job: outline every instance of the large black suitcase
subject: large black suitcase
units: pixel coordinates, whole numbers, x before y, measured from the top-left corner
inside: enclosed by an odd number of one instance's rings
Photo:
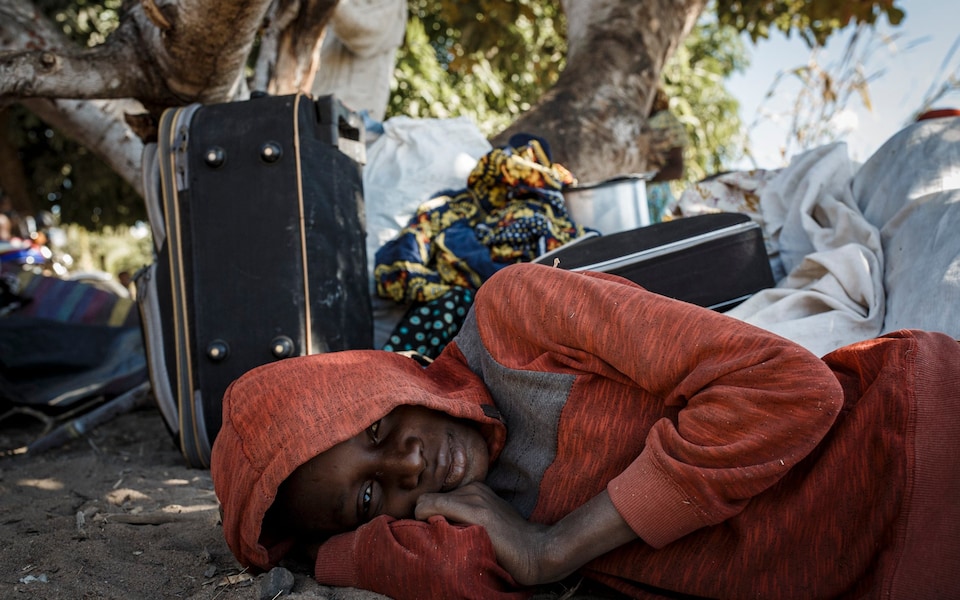
[[[773,276],[760,227],[746,215],[737,213],[715,213],[677,219],[607,235],[576,240],[538,258],[536,262],[576,271],[601,271],[622,276],[656,293],[722,312],[737,305],[758,291],[774,285]]]
[[[137,289],[153,391],[166,422],[190,466],[207,467],[211,445],[221,425],[221,395],[232,381],[251,368],[285,357],[372,346],[372,317],[366,259],[361,165],[364,151],[361,120],[332,97],[313,98],[295,95],[255,98],[248,101],[171,109],[162,114],[158,144],[145,154],[145,187],[157,254],[155,263],[137,276]]]

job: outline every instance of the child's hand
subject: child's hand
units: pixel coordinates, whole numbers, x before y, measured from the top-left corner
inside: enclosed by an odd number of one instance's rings
[[[418,498],[415,514],[417,519],[424,520],[435,515],[440,515],[454,522],[477,525],[485,528],[493,544],[499,564],[510,573],[516,582],[522,585],[535,585],[560,579],[567,574],[556,575],[548,572],[546,551],[549,526],[529,523],[505,501],[499,497],[485,484],[475,482],[449,492],[424,494]]]
[[[571,574],[591,560],[621,545],[634,541],[638,538],[615,509],[605,490],[555,524],[549,526],[527,522],[510,505],[482,483],[475,482],[449,492],[424,494],[419,497],[415,511],[416,518],[422,520],[438,514],[451,521],[482,526],[488,533],[501,566],[508,571],[518,584],[530,586],[558,581]]]

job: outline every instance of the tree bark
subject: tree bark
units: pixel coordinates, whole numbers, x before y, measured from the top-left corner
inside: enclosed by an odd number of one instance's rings
[[[13,0],[0,0],[0,49],[7,51],[0,53],[0,102],[27,98],[98,99],[136,98],[146,106],[166,107],[193,101],[225,101],[235,91],[267,0],[220,0],[216,2],[182,0],[158,6],[153,3],[133,5],[105,43],[93,48],[80,48],[64,37],[58,28],[30,3]]]
[[[315,74],[320,64],[320,51],[326,27],[332,16],[339,0],[301,0],[297,16],[289,26],[284,28],[280,36],[277,54],[276,73],[269,91],[277,95],[298,93],[310,94]]]
[[[277,70],[277,58],[284,30],[296,19],[299,13],[299,3],[280,0],[272,3],[264,19],[264,25],[260,34],[260,45],[254,72],[250,82],[251,91],[266,92],[270,89],[271,81],[275,78]]]
[[[541,135],[550,143],[553,159],[565,165],[582,181],[596,181],[619,174],[647,171],[650,140],[647,119],[663,66],[692,27],[705,6],[705,0],[647,0],[643,2],[624,0],[563,0],[562,4],[568,16],[568,45],[567,64],[557,83],[535,107],[494,138],[494,145],[505,144],[513,134],[523,132]]]
[[[118,75],[121,66],[128,66],[124,61],[130,59],[120,49],[108,51],[101,46],[84,56],[32,3],[11,0],[0,0],[0,50],[4,50],[0,55],[0,100],[36,97],[102,97],[113,89],[125,94],[130,76]],[[104,59],[104,64],[97,64],[96,58]]]
[[[0,103],[19,101],[49,124],[95,153],[141,194],[140,158],[144,142],[127,124],[128,116],[149,111],[155,121],[164,108],[195,102],[213,103],[241,98],[245,94],[244,69],[258,29],[271,0],[141,0],[124,15],[120,25],[103,45],[88,49],[78,48],[31,3],[18,0],[0,0]],[[293,4],[304,23],[296,27],[294,35],[285,34],[285,73],[296,83],[283,85],[280,89],[299,89],[305,80],[309,89],[319,50],[320,31],[336,5],[336,0],[309,0],[302,5],[293,0],[285,0],[286,5]],[[304,39],[316,36],[317,51],[298,60],[290,58],[305,47]],[[302,10],[326,11],[319,18],[307,19]],[[295,18],[286,25],[294,27]]]
[[[285,95],[299,92],[309,94],[315,75],[320,63],[320,50],[327,25],[332,17],[339,0],[276,0],[268,10],[260,36],[260,48],[254,74],[251,80],[251,89],[277,95]]]

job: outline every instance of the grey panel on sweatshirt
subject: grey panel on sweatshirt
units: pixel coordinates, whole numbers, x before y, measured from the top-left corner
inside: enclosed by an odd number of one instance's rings
[[[501,454],[490,470],[486,482],[498,495],[505,499],[527,519],[537,505],[539,488],[544,472],[556,458],[558,427],[561,411],[566,402],[574,380],[574,375],[520,370],[508,368],[497,362],[483,345],[478,332],[474,315],[471,310],[456,339],[457,345],[466,358],[471,369],[484,380],[502,417],[507,429],[506,444]]]

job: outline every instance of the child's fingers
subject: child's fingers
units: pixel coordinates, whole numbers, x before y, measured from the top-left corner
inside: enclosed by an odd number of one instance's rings
[[[439,515],[445,517],[449,520],[462,523],[482,525],[492,517],[490,510],[495,503],[496,496],[491,493],[486,494],[484,489],[476,489],[471,485],[444,493],[429,493],[423,494],[418,498],[415,510],[415,517],[420,520],[425,520],[431,516]]]

